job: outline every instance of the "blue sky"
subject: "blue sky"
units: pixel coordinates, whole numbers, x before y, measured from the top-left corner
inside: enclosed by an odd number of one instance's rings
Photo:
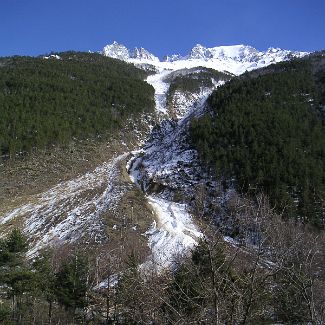
[[[325,0],[177,0],[38,0],[0,0],[0,56],[11,55],[37,55],[55,51],[69,50],[96,51],[115,40],[129,47],[142,46],[159,56],[176,53],[185,54],[197,43],[210,47],[221,45],[249,44],[263,51],[270,46],[288,49],[309,51],[325,49]]]

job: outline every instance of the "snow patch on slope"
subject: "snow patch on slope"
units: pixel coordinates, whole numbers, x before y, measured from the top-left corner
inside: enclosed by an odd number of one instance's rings
[[[53,55],[45,56],[44,55],[43,59],[54,59],[61,60],[61,57],[57,55],[51,54]]]
[[[127,157],[128,153],[124,153],[108,162],[101,165],[91,172],[70,181],[60,183],[48,191],[33,198],[33,202],[18,208],[8,213],[2,217],[0,223],[2,225],[13,222],[15,218],[21,217],[25,220],[24,225],[24,231],[32,240],[31,249],[28,253],[29,256],[36,254],[38,250],[44,247],[53,246],[60,244],[75,242],[84,238],[87,242],[92,240],[100,242],[106,239],[105,226],[101,218],[101,214],[109,209],[114,209],[115,205],[120,197],[125,193],[125,189],[116,182],[118,175],[118,163]]]

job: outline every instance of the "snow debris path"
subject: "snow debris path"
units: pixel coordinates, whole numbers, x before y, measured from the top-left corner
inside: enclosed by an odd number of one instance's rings
[[[140,267],[143,271],[150,270],[160,271],[164,268],[173,266],[179,257],[186,255],[190,250],[197,245],[199,239],[202,235],[194,224],[190,214],[187,212],[185,204],[180,204],[166,200],[157,196],[147,196],[148,201],[155,213],[157,219],[146,233],[149,239],[149,246],[151,249],[152,253],[148,260]]]
[[[187,123],[191,117],[190,115],[195,115],[204,105],[205,100],[212,91],[212,89],[199,91],[195,99],[190,101],[183,98],[181,104],[182,108],[181,112],[178,116],[179,122],[173,122],[167,119],[163,120],[160,125],[158,133],[154,130],[147,144],[140,150],[133,152],[133,158],[128,162],[126,167],[130,175],[131,180],[135,183],[145,192],[148,188],[148,184],[157,176],[157,179],[161,177],[165,179],[165,184],[179,184],[173,173],[178,170],[180,165],[190,163],[195,155],[192,151],[182,147],[183,143],[182,134]],[[198,229],[194,222],[192,217],[188,211],[188,205],[174,202],[164,195],[157,193],[153,195],[147,195],[147,200],[152,209],[155,216],[155,220],[149,230],[145,233],[149,240],[149,246],[151,250],[151,256],[139,267],[143,272],[158,271],[175,266],[175,262],[181,257],[188,254],[198,243],[203,234]],[[168,114],[166,103],[166,97],[170,85],[166,82],[167,76],[172,72],[169,70],[164,70],[155,75],[149,76],[147,80],[155,89],[155,94],[156,108],[158,112]]]

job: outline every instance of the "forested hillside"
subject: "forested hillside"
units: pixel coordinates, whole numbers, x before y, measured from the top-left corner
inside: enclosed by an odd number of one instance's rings
[[[325,131],[323,118],[324,92],[324,57],[316,56],[308,59],[298,60],[278,64],[259,71],[247,73],[240,78],[234,79],[218,90],[209,98],[210,112],[203,117],[191,123],[191,136],[192,142],[199,152],[202,159],[213,168],[218,176],[230,183],[234,181],[237,188],[242,192],[254,193],[264,191],[270,196],[271,201],[280,210],[285,209],[287,215],[319,225],[324,225],[323,204],[325,196]]]
[[[142,80],[147,76],[145,72],[129,64],[93,53],[64,52],[46,58],[18,57],[0,58],[0,152],[2,157],[11,156],[21,152],[25,153],[37,148],[42,148],[57,144],[64,145],[74,138],[83,138],[100,135],[104,133],[111,133],[120,128],[128,117],[138,115],[143,112],[147,112],[154,108],[153,96],[154,92],[152,87]]]

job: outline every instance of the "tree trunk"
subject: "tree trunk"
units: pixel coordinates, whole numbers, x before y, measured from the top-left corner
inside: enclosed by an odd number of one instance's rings
[[[52,302],[50,299],[49,304],[48,314],[49,320],[49,324],[51,325],[52,323]]]

